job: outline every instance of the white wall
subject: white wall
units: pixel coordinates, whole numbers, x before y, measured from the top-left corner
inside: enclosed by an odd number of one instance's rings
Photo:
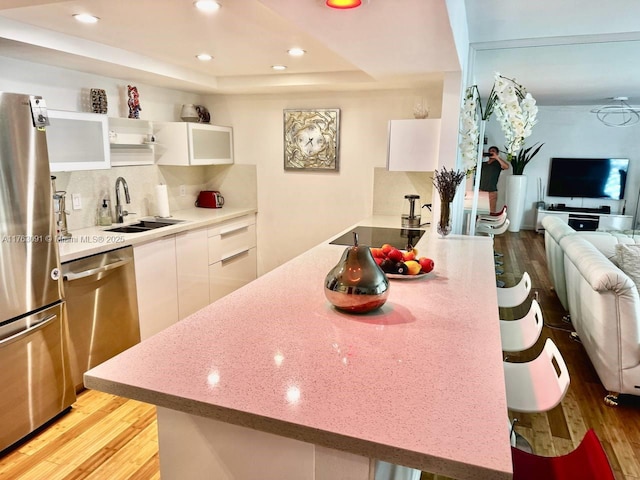
[[[538,124],[534,127],[532,135],[526,140],[527,146],[540,142],[546,143],[525,169],[524,174],[528,177],[526,202],[527,208],[523,223],[523,229],[533,229],[535,225],[535,204],[538,199],[538,179],[542,181],[546,193],[550,161],[551,157],[608,157],[629,158],[630,162],[626,191],[626,215],[634,215],[640,186],[640,158],[637,139],[640,134],[640,123],[634,126],[621,128],[607,127],[597,120],[596,115],[589,112],[592,107],[586,106],[550,106],[539,107]],[[610,205],[612,213],[621,213],[623,202],[599,199],[588,199],[549,197],[545,195],[542,200],[548,203],[564,203],[569,206],[584,207],[598,207],[602,205]],[[503,149],[504,137],[496,120],[492,118],[487,126],[488,145],[496,145]],[[504,177],[499,184],[500,193],[504,194]],[[504,172],[501,177],[510,174],[510,170]]]
[[[362,219],[372,214],[373,199],[374,167],[386,167],[388,123],[391,119],[411,118],[416,98],[425,97],[430,108],[430,117],[440,118],[442,91],[376,91],[362,92],[305,93],[281,95],[244,95],[211,97],[208,102],[215,122],[234,126],[236,162],[257,165],[258,201],[258,268],[261,275]],[[341,108],[340,129],[339,172],[284,172],[283,145],[283,110],[291,108]],[[404,197],[405,191],[398,191],[397,195]]]

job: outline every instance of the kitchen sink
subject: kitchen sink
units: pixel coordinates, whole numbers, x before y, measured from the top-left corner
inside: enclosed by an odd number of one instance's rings
[[[181,222],[183,220],[142,220],[136,223],[115,228],[107,229],[105,231],[117,233],[140,233],[155,229],[174,225]]]

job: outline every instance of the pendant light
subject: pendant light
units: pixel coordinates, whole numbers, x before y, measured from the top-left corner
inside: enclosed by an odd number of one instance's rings
[[[636,108],[627,103],[628,97],[620,96],[618,97],[613,97],[610,102],[602,106],[592,109],[590,113],[595,113],[598,119],[607,126],[614,127],[625,127],[637,124],[640,120],[640,108]]]
[[[361,0],[326,0],[326,6],[337,9],[348,9],[358,7],[361,5]]]

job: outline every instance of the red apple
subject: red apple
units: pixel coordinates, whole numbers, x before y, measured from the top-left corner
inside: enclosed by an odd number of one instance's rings
[[[388,244],[383,244],[381,247],[381,249],[384,254],[384,255],[388,256],[388,253],[394,248],[392,245]]]
[[[425,257],[419,257],[418,261],[421,267],[421,271],[425,273],[427,273],[431,272],[434,268],[434,263],[432,259]]]
[[[395,262],[399,262],[403,261],[403,253],[399,250],[395,248],[394,248],[388,252],[386,257]]]
[[[374,258],[379,258],[383,259],[387,256],[383,253],[382,248],[370,248],[371,253]]]

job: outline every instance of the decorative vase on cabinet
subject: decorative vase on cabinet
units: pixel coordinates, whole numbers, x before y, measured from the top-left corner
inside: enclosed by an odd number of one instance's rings
[[[523,175],[512,175],[508,177],[507,182],[506,203],[508,207],[507,213],[510,223],[508,229],[511,232],[519,232],[520,230],[525,210],[526,193],[527,181],[527,177]]]

